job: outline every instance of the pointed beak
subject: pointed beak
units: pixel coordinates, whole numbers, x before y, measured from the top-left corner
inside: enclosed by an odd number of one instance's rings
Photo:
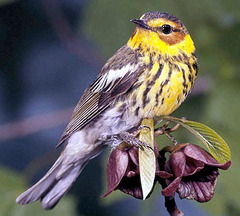
[[[139,19],[131,19],[130,21],[134,23],[138,26],[145,29],[150,30],[152,30],[143,20]]]

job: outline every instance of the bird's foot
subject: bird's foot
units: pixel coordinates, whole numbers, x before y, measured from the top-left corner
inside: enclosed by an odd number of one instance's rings
[[[142,141],[135,137],[140,133],[140,131],[136,132],[131,133],[127,132],[123,132],[119,134],[119,136],[123,141],[124,142],[128,143],[129,145],[134,146],[141,149],[142,150],[144,150],[144,148],[149,148],[153,150],[151,146],[150,146],[146,143]]]
[[[111,143],[111,146],[114,148],[118,146],[122,143],[124,142],[130,145],[130,146],[134,146],[141,149],[142,150],[144,150],[144,146],[145,148],[149,148],[153,150],[151,146],[150,146],[146,143],[142,141],[135,137],[140,133],[143,128],[147,128],[150,129],[149,127],[144,125],[140,125],[140,126],[130,133],[131,132],[122,132],[118,134],[110,135],[103,135],[99,140],[103,141],[107,143]]]

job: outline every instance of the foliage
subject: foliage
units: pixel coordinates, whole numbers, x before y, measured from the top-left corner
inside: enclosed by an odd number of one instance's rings
[[[222,139],[222,137],[218,135],[215,131],[205,125],[201,123],[178,118],[169,116],[165,116],[167,117],[161,117],[158,119],[163,119],[172,121],[180,125],[185,128],[193,134],[202,141],[203,144],[207,147],[209,151],[219,163],[224,163],[231,160],[231,153],[229,147],[226,142]]]

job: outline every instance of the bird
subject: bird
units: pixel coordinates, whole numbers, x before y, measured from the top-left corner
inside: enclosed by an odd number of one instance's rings
[[[136,136],[136,131],[138,131],[142,119],[168,115],[178,108],[181,104],[191,92],[197,76],[198,66],[194,43],[183,22],[173,15],[169,13],[154,11],[145,13],[138,19],[129,20],[136,25],[135,29],[126,44],[119,49],[105,64],[96,78],[84,92],[74,110],[69,123],[63,133],[57,146],[65,144],[64,148],[59,157],[47,173],[34,185],[20,195],[16,200],[17,203],[22,205],[34,202],[40,199],[43,209],[52,209],[67,192],[88,162],[99,154],[108,146],[115,149],[121,142],[125,142],[135,145],[145,145]]]

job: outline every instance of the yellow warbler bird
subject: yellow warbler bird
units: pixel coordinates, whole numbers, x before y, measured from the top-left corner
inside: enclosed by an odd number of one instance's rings
[[[184,24],[177,18],[169,13],[153,12],[147,12],[139,19],[133,19],[130,21],[136,24],[136,28],[127,43],[121,48],[109,59],[100,72],[98,76],[89,87],[85,91],[74,111],[70,121],[65,130],[58,145],[66,141],[66,145],[62,153],[52,167],[43,178],[17,198],[17,203],[22,204],[30,203],[40,199],[44,209],[50,209],[54,207],[62,197],[69,189],[90,159],[98,155],[105,146],[109,145],[115,147],[124,141],[134,145],[145,145],[134,136],[138,130],[140,123],[143,118],[152,118],[156,116],[168,115],[178,108],[191,91],[195,81],[198,69],[197,61],[194,44]]]

